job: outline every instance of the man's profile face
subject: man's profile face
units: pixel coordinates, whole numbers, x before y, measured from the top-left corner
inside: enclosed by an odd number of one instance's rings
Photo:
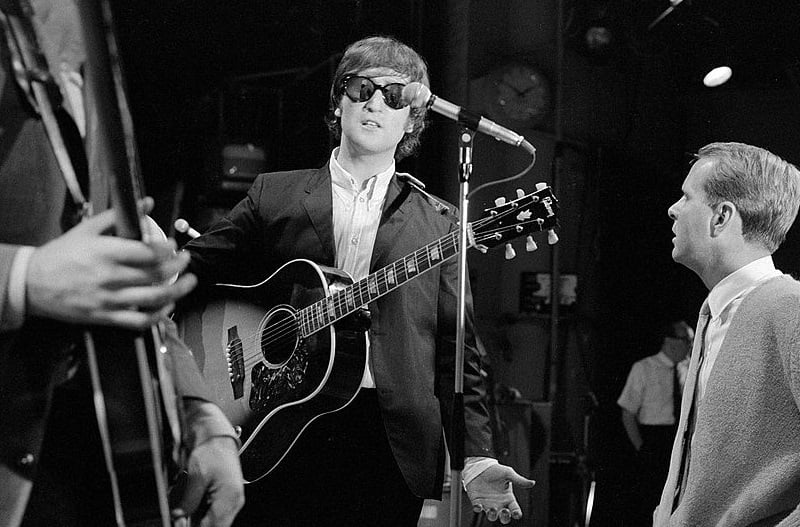
[[[682,194],[681,198],[668,209],[668,213],[673,222],[672,230],[675,235],[672,240],[673,244],[672,256],[674,260],[697,272],[710,262],[710,247],[713,210],[707,202],[707,198],[703,185],[713,170],[714,160],[709,158],[704,158],[697,161],[691,168],[681,188]]]

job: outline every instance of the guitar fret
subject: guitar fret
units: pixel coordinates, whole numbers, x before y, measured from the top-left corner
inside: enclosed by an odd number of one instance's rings
[[[367,286],[366,279],[362,279],[359,283],[359,291],[360,305],[365,305],[369,303],[369,296],[367,290]]]
[[[416,262],[413,255],[409,256],[411,257],[405,259],[405,269],[408,276],[416,274],[417,270],[416,266]]]
[[[420,254],[419,255],[424,256],[424,260],[421,260],[421,265],[420,266],[423,271],[431,268],[431,260],[429,254],[429,247],[424,247]]]
[[[315,329],[322,327],[324,325],[323,312],[321,308],[321,302],[314,303]]]
[[[434,261],[440,260],[441,258],[440,248],[438,244],[437,244],[430,247],[429,256],[430,259]]]
[[[327,306],[327,311],[326,313],[328,317],[328,321],[334,320],[336,318],[335,307],[333,303],[330,299],[334,297],[330,297],[326,302]]]
[[[393,285],[396,284],[396,276],[395,272],[394,265],[393,265],[388,268],[387,269],[387,279],[388,283]]]

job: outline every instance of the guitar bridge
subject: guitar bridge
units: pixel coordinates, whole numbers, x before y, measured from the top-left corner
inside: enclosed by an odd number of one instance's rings
[[[245,369],[244,361],[243,346],[240,338],[238,335],[238,329],[236,325],[228,329],[228,343],[226,349],[226,357],[231,387],[233,392],[234,400],[242,398],[244,391]]]

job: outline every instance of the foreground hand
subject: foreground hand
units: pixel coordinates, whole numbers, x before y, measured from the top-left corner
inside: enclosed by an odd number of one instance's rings
[[[517,520],[522,518],[522,511],[513,493],[513,485],[523,488],[531,488],[536,483],[519,475],[510,467],[500,464],[495,464],[485,470],[467,484],[466,490],[473,506],[473,511],[477,513],[485,512],[487,519],[492,522],[500,519],[501,524],[508,524],[512,519]]]
[[[27,271],[26,301],[29,314],[75,323],[112,325],[133,329],[143,329],[151,325],[171,311],[176,301],[190,292],[198,282],[193,275],[187,274],[171,284],[168,279],[181,272],[189,262],[189,254],[176,254],[174,241],[153,241],[148,243],[105,235],[115,224],[114,210],[109,210],[84,221],[61,236],[36,249],[31,256]]]
[[[184,518],[194,516],[200,527],[227,527],[231,525],[236,515],[244,503],[243,475],[241,471],[236,442],[230,437],[212,437],[197,446],[192,450],[187,464],[188,478],[184,492],[180,502],[180,508],[173,511],[173,516]]]

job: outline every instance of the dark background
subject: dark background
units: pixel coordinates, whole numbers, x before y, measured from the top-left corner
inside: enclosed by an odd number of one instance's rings
[[[483,113],[488,106],[480,84],[498,65],[517,60],[536,66],[549,81],[551,106],[537,123],[513,123],[488,115],[526,135],[540,152],[535,169],[520,182],[529,190],[535,181],[557,182],[562,208],[562,226],[558,257],[559,272],[578,275],[578,301],[563,312],[557,347],[551,348],[549,318],[521,311],[518,303],[521,272],[552,272],[553,252],[547,248],[506,263],[499,255],[470,259],[478,318],[499,380],[520,387],[525,399],[553,402],[552,452],[567,454],[566,468],[554,466],[550,514],[552,525],[570,525],[576,516],[574,486],[588,466],[596,475],[598,488],[594,525],[621,525],[629,450],[615,402],[632,362],[658,350],[657,328],[665,319],[681,317],[693,324],[706,291],[695,275],[671,261],[671,230],[666,208],[679,197],[691,152],[711,141],[743,141],[765,147],[792,162],[800,163],[800,44],[797,36],[800,2],[747,2],[732,0],[684,1],[652,29],[647,28],[671,3],[657,0],[498,0],[494,1],[334,0],[225,0],[116,2],[116,12],[147,188],[157,199],[156,219],[167,229],[176,216],[188,217],[199,228],[240,196],[218,190],[223,174],[222,146],[253,142],[266,151],[266,170],[319,166],[328,158],[330,147],[324,122],[331,73],[344,46],[368,34],[392,34],[416,48],[429,61],[433,92]],[[434,115],[419,156],[401,163],[445,199],[456,200],[455,126]],[[477,138],[475,152],[475,183],[513,174],[528,162],[524,154],[488,139]],[[714,37],[721,37],[735,72],[731,81],[716,89],[703,88],[694,73],[711,50]],[[800,269],[800,236],[795,228],[774,258],[781,269],[796,274]],[[592,52],[585,44],[584,33],[592,24],[607,27],[612,37],[609,46]],[[583,449],[583,415],[591,415],[587,449]],[[474,197],[476,215],[493,191]],[[501,187],[500,194],[513,195],[513,185]]]

